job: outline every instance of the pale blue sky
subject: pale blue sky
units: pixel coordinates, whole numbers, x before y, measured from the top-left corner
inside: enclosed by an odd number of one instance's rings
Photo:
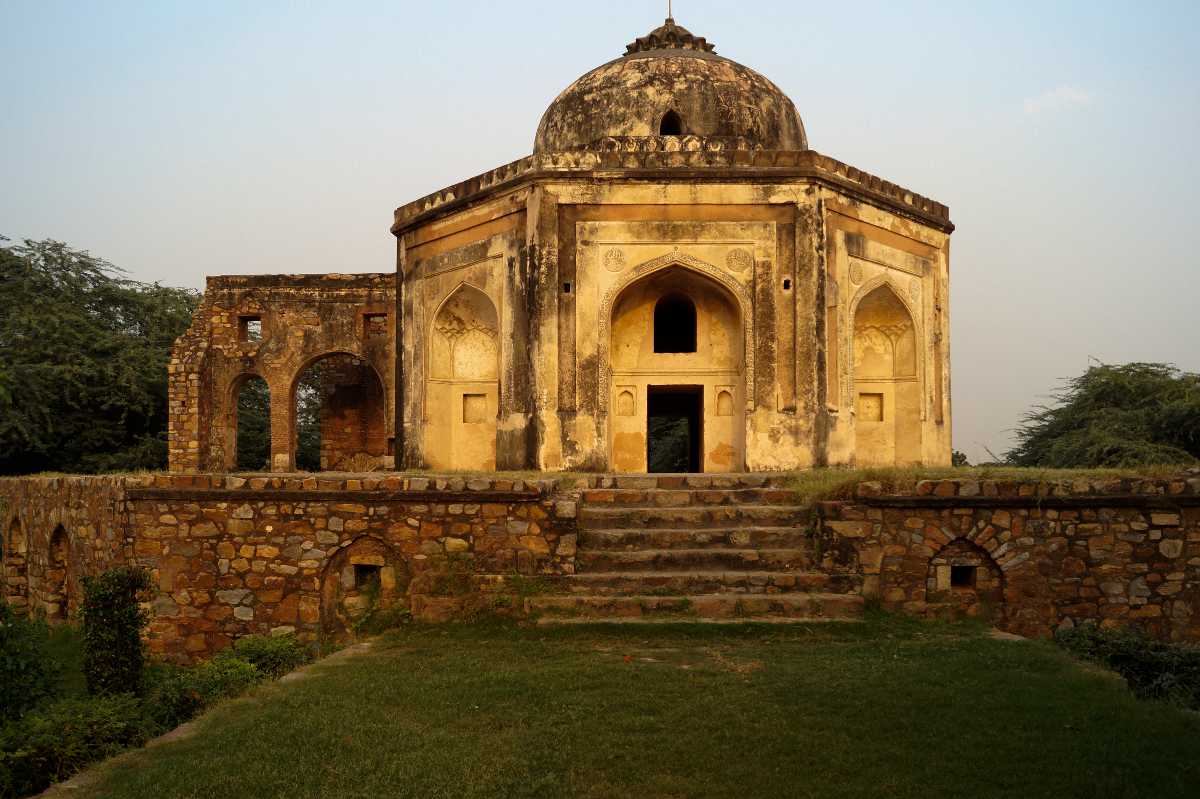
[[[200,287],[206,274],[393,270],[392,211],[397,205],[529,153],[540,113],[564,86],[663,21],[665,2],[487,2],[69,2],[0,0],[0,94],[7,105],[0,129],[0,232],[13,238],[58,238],[108,258],[140,279]],[[954,223],[951,296],[955,445],[977,460],[1009,446],[1008,431],[1027,407],[1089,361],[1162,360],[1200,371],[1195,193],[1200,181],[1200,2],[860,2],[852,4],[678,0],[676,21],[715,43],[718,52],[761,71],[791,95],[803,115],[812,148],[950,205]]]

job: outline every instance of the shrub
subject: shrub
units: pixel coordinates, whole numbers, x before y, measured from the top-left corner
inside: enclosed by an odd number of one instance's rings
[[[252,664],[235,656],[228,650],[212,660],[189,667],[162,665],[155,668],[147,681],[146,704],[148,713],[155,723],[164,730],[171,729],[189,720],[211,705],[222,699],[236,697],[264,679],[265,675]]]
[[[0,733],[0,797],[23,796],[41,791],[54,782],[66,779],[90,763],[143,744],[158,731],[152,720],[147,717],[139,700],[131,694],[59,701],[28,714],[22,720],[7,725]]]
[[[95,695],[123,693],[141,693],[143,668],[145,659],[141,634],[148,621],[148,614],[139,607],[138,594],[153,587],[149,571],[138,567],[123,566],[107,570],[95,578],[83,578],[84,596],[82,611],[84,642],[84,670],[89,692]]]
[[[238,639],[229,651],[232,655],[253,665],[266,677],[276,679],[307,662],[308,656],[304,648],[293,634],[272,636],[253,635]]]
[[[1124,677],[1131,689],[1139,698],[1164,700],[1195,709],[1200,709],[1200,646],[1173,644],[1152,639],[1133,629],[1103,630],[1092,624],[1085,624],[1071,630],[1059,631],[1055,636],[1056,642],[1077,656],[1109,667]]]
[[[38,703],[52,695],[58,676],[58,669],[47,653],[46,646],[50,631],[44,621],[18,615],[4,602],[0,600],[0,723],[19,718]]]

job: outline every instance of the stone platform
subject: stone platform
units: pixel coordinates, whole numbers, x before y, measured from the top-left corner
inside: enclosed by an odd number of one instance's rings
[[[404,607],[419,621],[446,621],[485,612],[542,620],[820,620],[857,618],[868,601],[917,615],[986,614],[1003,630],[1034,636],[1092,619],[1108,625],[1132,624],[1163,638],[1200,641],[1200,474],[1168,478],[1084,478],[1053,482],[965,479],[927,480],[886,492],[879,483],[860,483],[850,499],[805,504],[788,475],[567,475],[536,478],[398,474],[296,475],[157,474],[109,477],[0,478],[4,589],[8,602],[61,620],[77,611],[82,577],[121,563],[137,563],[153,571],[157,592],[151,604],[151,649],[179,661],[208,656],[241,635],[291,630],[306,640],[347,636],[366,613]]]

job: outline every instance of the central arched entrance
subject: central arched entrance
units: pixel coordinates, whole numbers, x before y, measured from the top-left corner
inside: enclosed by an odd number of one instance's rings
[[[612,304],[609,352],[611,372],[609,409],[611,468],[618,472],[730,472],[744,469],[744,350],[742,316],[737,299],[717,281],[679,264],[650,273],[623,289]]]

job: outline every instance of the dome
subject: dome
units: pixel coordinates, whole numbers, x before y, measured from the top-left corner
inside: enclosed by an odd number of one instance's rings
[[[628,45],[625,55],[585,74],[561,93],[544,113],[535,138],[534,153],[600,149],[610,140],[667,136],[743,139],[738,149],[808,150],[802,122],[793,102],[769,80],[749,68],[717,55],[713,45],[685,30],[668,17],[665,24]]]

